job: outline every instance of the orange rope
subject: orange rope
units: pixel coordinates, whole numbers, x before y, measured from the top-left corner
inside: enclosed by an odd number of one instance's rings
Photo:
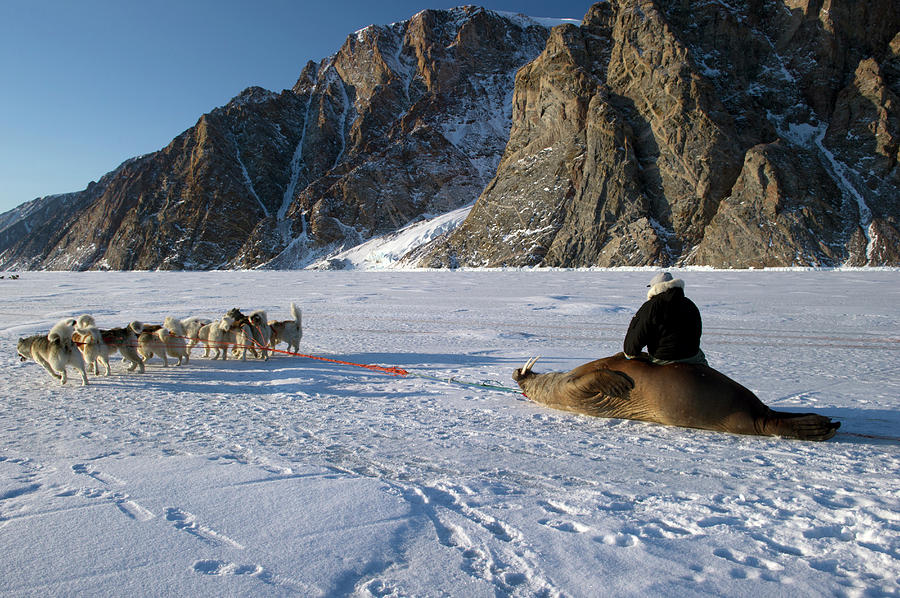
[[[410,373],[398,367],[390,366],[387,367],[370,364],[363,364],[311,355],[287,351],[263,346],[254,339],[250,339],[253,345],[242,345],[227,343],[219,343],[220,345],[231,346],[238,348],[258,349],[292,356],[299,357],[364,368],[397,376],[406,376]],[[198,340],[183,336],[171,335],[180,338],[188,340]],[[198,344],[193,347],[196,348],[201,345]]]
[[[304,354],[269,348],[268,350],[274,352],[299,357],[358,367],[379,371],[392,375],[401,376],[406,376],[410,373],[398,367],[392,366],[387,367],[370,364],[362,364],[351,362]]]

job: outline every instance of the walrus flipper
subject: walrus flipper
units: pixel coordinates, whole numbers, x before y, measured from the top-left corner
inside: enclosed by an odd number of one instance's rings
[[[623,398],[635,387],[632,379],[620,372],[607,369],[597,369],[586,374],[579,376],[570,383],[578,393],[590,397],[600,394],[610,397]]]
[[[570,377],[566,382],[560,396],[565,398],[559,407],[582,414],[601,417],[618,416],[623,410],[628,411],[627,406],[629,402],[629,394],[635,384],[627,375],[617,371],[601,368],[582,374]]]

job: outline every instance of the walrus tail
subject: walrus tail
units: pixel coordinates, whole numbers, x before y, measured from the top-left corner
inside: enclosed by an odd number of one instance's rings
[[[823,441],[832,438],[835,434],[841,423],[824,416],[810,413],[803,414],[784,412],[772,411],[765,421],[763,433],[788,438],[812,441]]]

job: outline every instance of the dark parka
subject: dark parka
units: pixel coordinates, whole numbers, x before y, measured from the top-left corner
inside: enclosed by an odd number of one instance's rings
[[[653,288],[650,292],[659,291],[651,296],[641,307],[631,321],[624,343],[625,356],[637,357],[645,346],[652,357],[661,360],[679,360],[693,357],[699,352],[702,329],[701,316],[695,304],[684,295],[684,282],[676,279]]]

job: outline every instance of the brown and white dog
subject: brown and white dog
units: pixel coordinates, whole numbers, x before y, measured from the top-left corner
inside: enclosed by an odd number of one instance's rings
[[[289,351],[296,352],[299,350],[299,344],[302,337],[302,313],[293,302],[289,305],[293,320],[272,321],[268,323],[271,330],[271,334],[269,346],[274,348],[281,342],[287,342]]]
[[[131,363],[127,370],[134,371],[137,367],[140,373],[144,373],[145,369],[143,360],[137,352],[138,342],[138,335],[142,333],[144,327],[141,322],[134,321],[126,327],[101,330],[101,337],[103,342],[108,348],[110,354],[120,352],[124,360]]]
[[[235,345],[233,349],[234,356],[241,355],[242,360],[246,360],[246,355],[248,348],[255,358],[259,356],[253,341],[252,324],[250,318],[242,313],[239,308],[233,308],[227,312],[226,317],[232,318],[232,330],[235,334]]]
[[[81,375],[83,386],[88,384],[83,356],[73,341],[73,337],[76,320],[72,319],[65,319],[56,324],[47,335],[36,335],[18,340],[17,351],[22,361],[32,359],[43,367],[50,375],[59,380],[64,385],[67,380],[67,374],[66,367],[70,365],[76,368]]]
[[[271,329],[269,325],[266,312],[262,310],[256,310],[251,313],[249,317],[252,336],[252,346],[259,350],[263,360],[268,360],[268,349],[271,339]]]

